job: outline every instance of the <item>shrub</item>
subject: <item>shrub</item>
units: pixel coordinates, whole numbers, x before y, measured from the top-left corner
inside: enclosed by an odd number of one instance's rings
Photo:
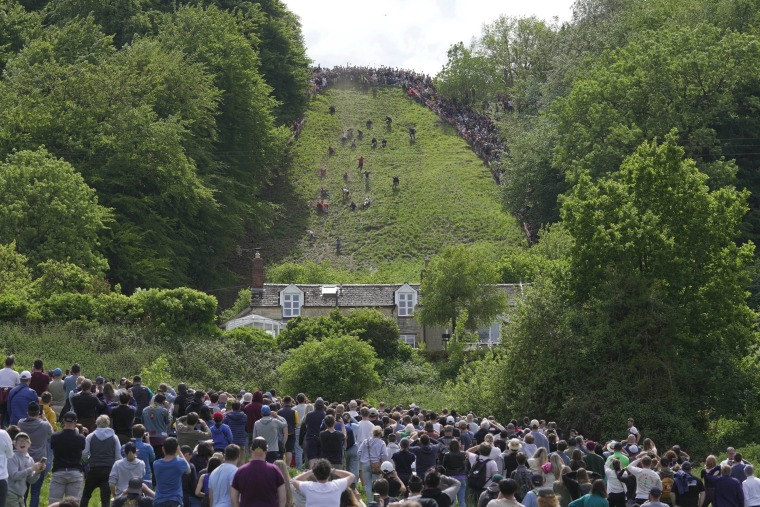
[[[21,320],[28,314],[29,306],[25,300],[18,296],[13,294],[0,294],[0,321],[9,322],[13,322]]]
[[[217,302],[216,298],[199,291],[187,288],[178,288],[169,290],[153,289],[137,291],[132,297],[134,305],[129,315],[138,322],[156,331],[165,333],[169,332],[176,333],[191,330],[209,330],[214,327]]]
[[[328,337],[320,341],[308,341],[291,352],[290,356],[278,369],[280,376],[280,390],[289,393],[303,392],[312,397],[322,396],[330,400],[342,400],[363,397],[378,385],[380,380],[375,370],[377,355],[371,346],[350,335]]]

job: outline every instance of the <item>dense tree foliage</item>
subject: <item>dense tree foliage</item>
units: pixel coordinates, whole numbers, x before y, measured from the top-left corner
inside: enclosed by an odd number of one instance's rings
[[[97,255],[108,259],[99,269],[129,292],[139,286],[164,287],[185,284],[206,287],[230,278],[225,264],[237,241],[248,232],[265,230],[271,222],[272,209],[262,196],[265,187],[283,163],[288,130],[282,125],[301,114],[308,71],[298,20],[277,0],[262,5],[237,2],[201,6],[131,0],[126,2],[58,2],[9,0],[0,5],[0,66],[5,69],[0,86],[0,158],[16,150],[36,150],[43,145],[53,156],[67,163],[97,192],[99,202],[112,209],[115,221],[99,231]],[[26,245],[19,239],[17,247],[26,254]],[[73,263],[91,269],[74,258]]]
[[[16,250],[28,259],[33,268],[47,260],[70,262],[93,274],[104,274],[108,264],[100,252],[99,235],[106,227],[110,219],[110,212],[99,204],[95,191],[89,187],[69,163],[55,158],[43,149],[35,151],[22,151],[9,155],[4,163],[0,163],[0,192],[4,196],[0,205],[0,238],[14,238]]]
[[[452,332],[457,329],[457,319],[462,312],[466,313],[465,329],[474,330],[480,325],[487,325],[504,312],[507,305],[507,297],[500,287],[493,285],[499,278],[496,268],[480,248],[463,245],[445,247],[442,252],[430,262],[421,283],[421,306],[416,312],[418,320],[425,325],[436,324],[444,326],[450,325]]]
[[[312,340],[320,341],[330,336],[343,334],[355,336],[362,341],[371,345],[379,358],[384,360],[397,358],[400,354],[400,349],[405,349],[399,342],[399,328],[397,323],[394,319],[384,316],[381,312],[371,309],[357,309],[345,314],[336,309],[326,316],[310,318],[299,317],[289,321],[287,327],[279,335],[277,340],[281,349],[288,350],[295,349],[307,341]]]
[[[321,395],[328,400],[344,400],[364,397],[374,388],[378,386],[380,379],[375,369],[376,355],[373,347],[351,335],[332,335],[320,341],[313,340],[308,341],[290,353],[289,357],[278,369],[281,391],[290,393],[303,392],[313,399]]]

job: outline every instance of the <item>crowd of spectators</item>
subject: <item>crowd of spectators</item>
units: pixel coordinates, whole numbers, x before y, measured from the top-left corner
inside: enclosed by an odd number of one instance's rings
[[[19,507],[39,507],[43,483],[50,477],[47,505],[70,507],[86,506],[98,489],[101,506],[170,507],[316,507],[321,506],[486,507],[709,507],[754,507],[760,504],[760,483],[751,464],[731,447],[721,463],[712,454],[704,460],[700,478],[692,474],[693,459],[677,445],[659,448],[649,437],[644,439],[631,418],[616,438],[595,441],[549,421],[530,419],[504,421],[445,409],[439,412],[412,405],[378,403],[375,407],[361,400],[327,401],[319,397],[312,402],[304,394],[279,396],[274,390],[231,393],[160,384],[155,393],[137,377],[108,381],[104,377],[86,378],[79,364],[73,364],[65,376],[59,367],[47,372],[41,360],[36,360],[31,371],[17,372],[11,355],[0,372],[0,404],[4,429],[0,430],[0,505]]]
[[[380,85],[401,86],[410,98],[427,107],[434,112],[444,121],[456,129],[457,133],[465,140],[489,167],[496,182],[500,183],[502,174],[498,163],[501,157],[508,153],[508,148],[501,140],[496,126],[489,115],[450,101],[444,100],[437,92],[430,76],[409,70],[386,67],[377,68],[354,66],[337,66],[331,69],[318,67],[313,70],[309,93],[315,95],[321,91],[333,86],[351,85],[366,89]]]

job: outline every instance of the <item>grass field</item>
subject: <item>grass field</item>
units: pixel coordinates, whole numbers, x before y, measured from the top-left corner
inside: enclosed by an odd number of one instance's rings
[[[281,214],[268,237],[254,239],[254,246],[261,246],[268,261],[331,261],[333,265],[352,271],[382,270],[390,276],[417,276],[426,256],[433,256],[446,244],[483,243],[492,246],[496,258],[509,246],[523,245],[524,240],[517,221],[501,209],[498,190],[488,169],[453,129],[432,112],[407,98],[400,88],[383,87],[375,92],[353,89],[331,89],[313,101],[307,113],[304,130],[292,148],[289,173],[277,185],[273,196],[281,207]],[[340,141],[341,132],[349,128],[365,130],[355,149]],[[315,208],[322,188],[327,192],[328,213],[318,213]],[[365,157],[364,167],[370,174],[368,183],[357,168],[360,155]],[[408,127],[417,129],[416,142],[410,142]],[[392,176],[401,178],[398,190],[392,190]],[[344,200],[341,189],[345,186],[350,190],[350,197]],[[340,257],[336,251],[336,241],[340,236],[342,245]],[[388,129],[383,121],[387,115],[394,120]],[[376,150],[369,146],[373,136],[379,141]],[[367,196],[373,203],[365,209],[361,205]],[[328,156],[328,145],[337,149],[336,155]],[[353,213],[348,206],[352,200],[359,207]],[[375,123],[370,131],[364,126],[368,119]],[[320,177],[320,167],[327,168],[326,176]],[[314,240],[309,239],[307,229],[315,232]],[[381,139],[387,139],[388,147],[380,147]],[[328,113],[330,105],[336,106],[335,114]]]

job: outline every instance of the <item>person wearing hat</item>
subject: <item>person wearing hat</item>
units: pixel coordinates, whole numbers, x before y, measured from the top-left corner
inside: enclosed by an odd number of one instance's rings
[[[486,507],[491,500],[496,500],[500,494],[500,483],[504,480],[502,474],[496,474],[490,478],[491,480],[481,494],[477,501],[477,507]],[[512,491],[512,498],[514,499],[513,495],[517,488],[517,483],[511,479],[506,479],[514,483],[514,491]],[[518,507],[520,504],[515,500],[514,507]]]
[[[511,438],[507,444],[507,448],[504,453],[502,453],[501,457],[504,464],[504,477],[509,478],[514,470],[516,470],[518,465],[517,460],[517,455],[521,447],[521,443],[519,439],[515,438]]]
[[[23,432],[19,432],[14,439],[14,453],[7,463],[9,477],[8,482],[8,491],[5,505],[9,507],[25,507],[25,501],[24,497],[28,486],[35,483],[40,479],[41,473],[45,468],[45,460],[36,462],[28,453],[31,443],[30,436]]]
[[[20,430],[28,435],[31,440],[31,445],[29,449],[29,454],[35,462],[42,461],[43,458],[48,459],[48,449],[51,438],[54,432],[52,425],[43,417],[40,405],[35,402],[30,402],[27,409],[27,417],[19,421],[18,425]],[[50,464],[46,463],[46,468],[41,471],[40,476],[40,480],[33,483],[30,488],[30,502],[29,507],[38,507],[41,488],[44,482],[46,473],[49,468]]]
[[[129,479],[127,487],[119,496],[115,497],[112,503],[112,507],[122,507],[128,503],[130,506],[145,507],[153,507],[153,499],[149,496],[142,494],[145,492],[152,496],[152,491],[144,485],[138,477],[133,477]]]
[[[697,507],[702,506],[706,495],[705,487],[701,480],[691,474],[692,466],[688,460],[681,464],[681,470],[674,473],[674,482],[671,494],[674,505],[681,507]],[[747,503],[747,495],[745,489],[745,505],[749,507],[760,506],[760,488],[758,488],[757,503]],[[760,486],[760,480],[757,485]]]
[[[129,487],[132,478],[138,478],[142,486],[142,478],[145,474],[145,470],[146,464],[141,460],[137,458],[137,449],[134,442],[128,442],[123,445],[122,451],[125,456],[114,463],[109,474],[108,482],[113,496],[117,497],[125,493]],[[146,490],[153,494],[146,486]],[[138,493],[142,492],[141,488]]]
[[[261,409],[262,417],[254,425],[253,434],[253,438],[262,437],[266,439],[269,451],[267,452],[266,461],[270,463],[282,458],[279,448],[280,435],[282,437],[282,441],[287,444],[288,432],[288,428],[287,421],[281,417],[267,405],[263,405]]]
[[[542,474],[535,474],[535,473],[531,475],[531,481],[532,489],[526,493],[524,497],[521,502],[525,507],[538,507],[538,502],[539,490],[544,487],[544,478]]]
[[[55,368],[51,373],[52,379],[47,388],[47,391],[51,393],[52,397],[50,407],[58,414],[60,415],[66,400],[66,396],[63,378],[63,371],[59,368]]]
[[[233,437],[232,432],[229,426],[223,422],[224,420],[224,414],[219,411],[215,411],[212,417],[214,424],[209,428],[212,436],[213,447],[215,452],[223,452],[227,446],[233,443]]]
[[[20,383],[8,393],[7,405],[9,414],[9,420],[11,425],[17,424],[19,420],[27,416],[27,408],[31,402],[38,402],[38,396],[36,392],[29,387],[31,379],[31,373],[25,370],[19,375]]]
[[[49,493],[49,503],[53,503],[70,496],[80,498],[83,483],[82,464],[82,454],[86,445],[85,437],[76,430],[77,416],[75,412],[69,411],[62,416],[63,429],[52,436],[50,442],[53,455]]]
[[[251,458],[249,462],[238,468],[233,477],[230,489],[230,498],[232,507],[239,507],[243,505],[276,505],[284,507],[287,497],[285,478],[277,466],[266,461],[268,446],[265,438],[257,437],[252,440],[251,449]]]
[[[382,479],[388,482],[388,497],[401,498],[406,491],[406,488],[396,472],[394,464],[392,461],[386,461],[381,464]]]

